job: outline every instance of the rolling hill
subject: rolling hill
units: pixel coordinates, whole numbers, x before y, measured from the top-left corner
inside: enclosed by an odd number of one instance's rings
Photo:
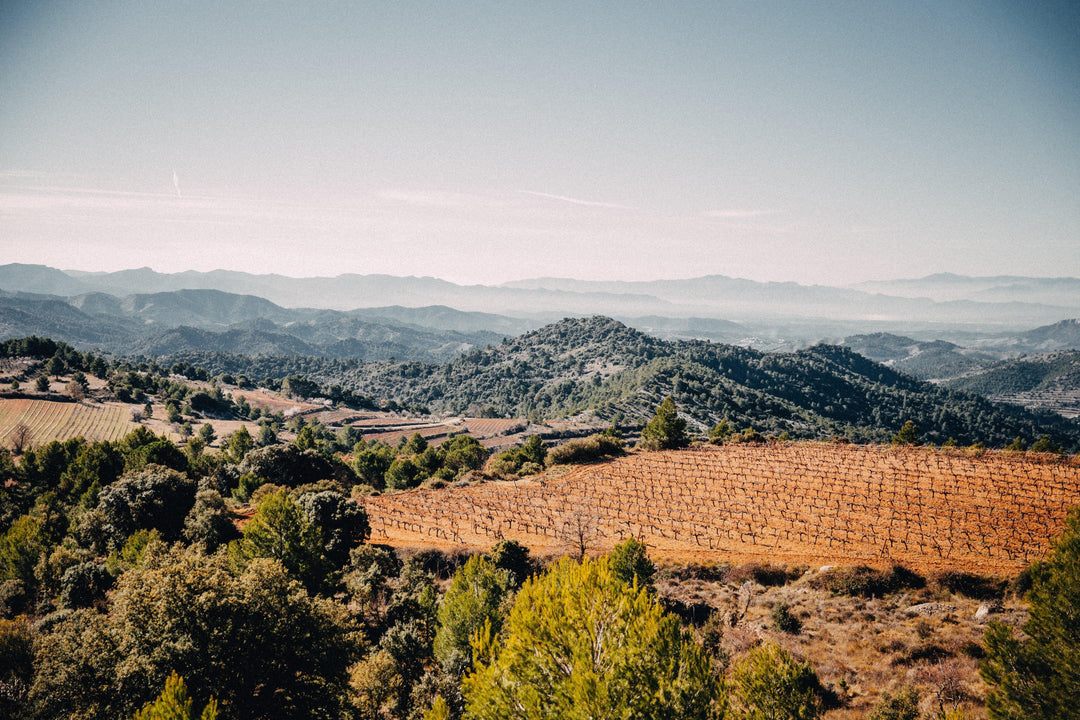
[[[589,415],[634,425],[646,421],[664,396],[672,395],[694,430],[703,433],[724,418],[739,428],[810,438],[844,437],[857,441],[886,441],[907,420],[915,421],[927,441],[941,443],[951,438],[964,445],[980,442],[1000,447],[1021,436],[1030,442],[1043,435],[1068,448],[1077,449],[1080,426],[1060,416],[996,404],[975,395],[922,382],[841,347],[822,345],[791,353],[770,353],[700,341],[663,341],[604,317],[567,319],[483,349],[475,349],[445,364],[273,358],[202,354],[178,356],[219,372],[244,373],[251,377],[279,377],[298,372],[324,385],[341,384],[360,394],[439,412],[459,413],[474,405],[489,407],[501,414],[539,419]]]

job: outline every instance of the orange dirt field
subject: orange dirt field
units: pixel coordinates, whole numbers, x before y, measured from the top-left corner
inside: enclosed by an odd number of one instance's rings
[[[1012,574],[1045,555],[1069,508],[1080,503],[1080,466],[1074,458],[999,452],[972,455],[963,451],[818,443],[778,443],[763,445],[706,446],[677,451],[637,453],[605,463],[552,470],[528,480],[484,483],[458,488],[424,489],[359,499],[366,505],[372,528],[371,541],[401,546],[486,549],[501,538],[515,539],[542,555],[578,548],[583,538],[592,551],[602,551],[631,534],[646,543],[654,559],[701,562],[758,561],[791,564],[901,564],[920,571],[959,570],[989,574]]]

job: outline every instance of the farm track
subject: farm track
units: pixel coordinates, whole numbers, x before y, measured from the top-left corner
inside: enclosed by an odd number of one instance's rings
[[[110,440],[120,440],[136,426],[128,417],[128,409],[121,406],[75,403],[30,399],[0,399],[0,446],[10,445],[9,435],[18,423],[26,424],[31,433],[31,443],[36,446],[54,440],[64,440],[81,436],[89,441]]]
[[[957,451],[807,443],[736,445],[630,455],[610,462],[555,471],[528,481],[486,483],[460,488],[415,491],[365,498],[374,541],[400,545],[460,546],[485,549],[501,538],[516,539],[538,552],[565,552],[583,532],[596,549],[605,549],[631,534],[646,543],[654,557],[696,561],[753,560],[804,564],[899,564],[925,571],[952,569],[999,574],[1013,573],[1044,556],[1071,506],[1080,504],[1080,466],[1073,460],[1045,456],[989,452],[977,457]]]

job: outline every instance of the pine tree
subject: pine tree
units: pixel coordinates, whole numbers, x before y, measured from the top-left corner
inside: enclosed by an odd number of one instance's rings
[[[579,564],[566,558],[547,573],[527,580],[518,594],[502,635],[496,636],[489,623],[474,644],[476,670],[463,681],[467,718],[478,720],[536,719],[557,717],[572,720],[601,717],[629,717],[647,720],[666,718],[703,719],[722,709],[723,693],[712,672],[711,663],[698,644],[645,588],[628,586],[612,572],[607,557]]]
[[[1023,641],[1017,638],[1008,625],[993,620],[985,636],[986,654],[979,672],[990,687],[987,697],[988,717],[992,720],[1019,720],[1023,718],[1039,718],[1045,720],[1076,719],[1076,701],[1080,694],[1080,508],[1074,508],[1066,520],[1066,527],[1047,559],[1033,567],[1033,585],[1029,594],[1030,616],[1022,631],[1030,638]]]
[[[642,431],[641,440],[642,447],[649,450],[656,450],[680,448],[689,444],[689,437],[686,431],[686,421],[678,416],[678,409],[672,397],[668,396],[657,409],[654,417]]]
[[[163,691],[156,700],[146,706],[133,716],[133,720],[217,720],[217,702],[211,698],[200,715],[196,715],[194,709],[194,701],[189,697],[185,683],[180,676],[173,672],[166,681]]]

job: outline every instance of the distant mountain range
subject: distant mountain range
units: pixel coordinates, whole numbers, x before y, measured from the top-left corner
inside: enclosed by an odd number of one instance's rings
[[[67,342],[82,348],[95,348],[127,356],[159,356],[191,351],[208,351],[258,355],[292,355],[357,358],[370,360],[394,358],[443,362],[475,347],[488,345],[529,328],[531,324],[502,317],[455,311],[449,308],[377,308],[347,312],[312,309],[286,309],[259,297],[232,294],[214,290],[183,290],[117,297],[97,292],[66,298],[38,294],[0,293],[0,338],[40,335]],[[500,327],[508,332],[496,333],[484,327]]]
[[[228,271],[161,273],[145,268],[107,273],[63,271],[43,266],[10,264],[0,267],[0,290],[70,297],[100,292],[119,297],[191,289],[214,290],[263,298],[282,307],[346,310],[391,306],[409,307],[444,306],[462,311],[491,313],[543,323],[569,315],[603,314],[621,318],[645,317],[718,319],[740,323],[793,323],[812,334],[831,327],[850,334],[852,322],[863,332],[952,325],[983,331],[1024,329],[1080,316],[1080,280],[1069,278],[970,278],[948,275],[886,283],[866,283],[847,288],[772,282],[764,283],[721,276],[646,282],[602,282],[547,278],[518,281],[497,286],[460,285],[429,277],[395,277],[383,275],[342,275],[330,278],[295,278]]]
[[[145,269],[106,273],[65,272],[40,265],[0,265],[0,338],[39,335],[124,356],[158,357],[194,353],[417,361],[438,364],[532,330],[567,315],[589,316],[614,309],[618,321],[661,340],[705,340],[768,351],[797,351],[822,341],[844,345],[864,356],[917,378],[974,390],[999,399],[1072,412],[1068,393],[1080,390],[1080,381],[1068,374],[1056,381],[1049,405],[1033,387],[1018,393],[1001,388],[1011,366],[998,364],[1025,354],[1080,350],[1080,321],[1060,318],[1061,313],[1080,315],[1080,281],[1072,279],[972,278],[950,275],[863,285],[858,289],[755,282],[714,276],[687,280],[622,283],[544,278],[492,286],[460,286],[436,279],[357,276],[300,279],[224,271],[164,274]],[[1016,326],[1018,317],[1058,317],[1052,324]],[[1017,302],[1022,288],[1056,306]],[[309,299],[309,306],[289,307],[274,299]],[[890,289],[913,296],[870,294],[865,291]],[[970,299],[991,296],[1007,300],[1001,304]],[[992,370],[996,379],[979,382],[977,377]],[[257,290],[268,295],[234,292],[236,288]],[[962,320],[974,312],[981,320]],[[436,299],[446,304],[419,304]]]

